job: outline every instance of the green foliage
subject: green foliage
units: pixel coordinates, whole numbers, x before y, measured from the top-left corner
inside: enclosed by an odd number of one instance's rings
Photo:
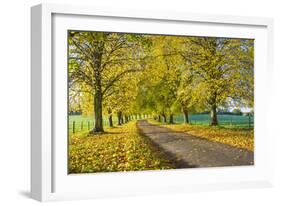
[[[236,108],[231,112],[237,115],[241,115],[242,113],[240,109],[238,108]]]

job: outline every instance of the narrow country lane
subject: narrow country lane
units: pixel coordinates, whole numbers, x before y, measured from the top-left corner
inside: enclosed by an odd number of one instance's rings
[[[148,123],[146,120],[141,120],[136,123],[141,133],[152,140],[157,146],[164,150],[168,158],[175,162],[175,163],[178,168],[196,167],[210,167],[229,166],[254,165],[254,153],[250,151],[243,149],[238,148],[224,144],[220,143],[212,142],[202,138],[195,137],[187,133],[177,132],[170,129]]]

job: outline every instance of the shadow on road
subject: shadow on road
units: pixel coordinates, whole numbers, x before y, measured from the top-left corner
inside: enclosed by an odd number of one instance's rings
[[[172,162],[178,168],[186,168],[209,167],[241,166],[254,165],[254,152],[249,151],[245,149],[238,148],[225,144],[211,141],[191,135],[187,133],[179,132],[174,132],[174,130],[156,125],[150,123],[145,120],[140,120],[136,123],[140,134],[149,139],[158,149],[164,153],[166,158]]]
[[[158,133],[159,135],[159,132],[152,132],[145,134],[139,126],[139,124],[137,124],[137,128],[140,135],[146,138],[150,139],[150,140],[154,147],[156,148],[164,154],[163,156],[177,168],[195,168],[199,167],[197,165],[193,165],[186,161],[177,157],[175,153],[170,152],[166,150],[162,147],[156,142],[149,138],[148,134],[149,135],[154,133]],[[152,125],[147,126],[150,127],[156,127],[158,126]],[[139,122],[143,121],[146,122],[145,120],[139,120]],[[168,133],[172,133],[174,132],[170,132]],[[165,133],[167,132],[162,132]],[[175,133],[177,133],[176,131]]]

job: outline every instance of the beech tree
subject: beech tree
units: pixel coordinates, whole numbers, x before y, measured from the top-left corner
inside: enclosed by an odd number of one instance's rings
[[[75,84],[79,84],[82,82],[92,94],[93,98],[93,111],[95,118],[95,124],[92,132],[103,132],[103,123],[102,119],[103,109],[102,111],[103,98],[110,95],[110,89],[119,81],[120,81],[125,74],[135,72],[141,69],[135,62],[142,60],[142,39],[141,35],[134,35],[117,33],[97,32],[69,31],[69,64],[75,64],[69,73],[69,87],[73,88]]]
[[[150,81],[147,80],[147,75],[145,76],[145,80],[149,84],[143,84],[147,87],[142,90],[152,91],[149,96],[144,95],[146,98],[145,102],[148,102],[152,110],[154,110],[154,113],[158,113],[158,121],[162,115],[162,117],[164,122],[167,122],[167,118],[170,123],[174,123],[174,115],[175,109],[174,105],[176,101],[177,97],[177,89],[180,83],[181,75],[181,61],[180,57],[175,50],[179,43],[178,41],[180,37],[162,36],[152,36],[152,43],[151,48],[154,50],[150,53],[151,61],[147,62],[149,69],[146,71],[150,73]]]
[[[239,39],[204,37],[168,36],[98,32],[69,31],[68,65],[69,69],[69,94],[70,110],[78,111],[88,116],[94,116],[95,125],[91,132],[103,132],[103,115],[108,117],[109,126],[113,126],[113,115],[117,116],[119,126],[133,118],[142,118],[152,114],[160,121],[162,118],[164,122],[174,123],[174,115],[182,113],[184,117],[184,122],[189,124],[189,113],[195,112],[210,111],[211,125],[218,125],[217,112],[219,108],[239,108],[244,107],[253,108],[254,100],[254,41],[249,39]]]
[[[253,60],[251,57],[253,54],[253,40],[219,38],[203,37],[191,37],[186,39],[185,40],[185,44],[189,49],[182,52],[182,55],[189,64],[193,79],[197,79],[197,91],[193,93],[206,104],[206,108],[210,109],[211,125],[218,125],[217,112],[218,107],[222,105],[241,104],[245,103],[246,101],[253,100]]]

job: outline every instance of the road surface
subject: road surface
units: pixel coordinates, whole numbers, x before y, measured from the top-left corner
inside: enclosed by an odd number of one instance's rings
[[[254,153],[250,151],[243,149],[238,148],[228,145],[220,143],[214,142],[209,141],[205,139],[196,137],[187,133],[177,132],[170,129],[148,123],[146,120],[140,120],[136,123],[141,133],[152,140],[154,144],[164,151],[167,158],[174,162],[177,168],[182,168],[209,167],[229,166],[254,165]]]

